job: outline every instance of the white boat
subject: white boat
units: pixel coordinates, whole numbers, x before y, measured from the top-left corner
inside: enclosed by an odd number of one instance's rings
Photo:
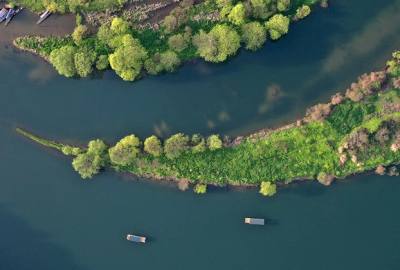
[[[246,224],[255,225],[263,225],[265,224],[265,220],[260,218],[251,218],[247,217],[246,219],[245,217],[245,222]]]
[[[133,235],[129,234],[127,234],[126,239],[131,242],[142,243],[146,243],[146,237],[142,236]]]
[[[40,24],[41,23],[48,18],[51,14],[52,13],[48,10],[45,11],[45,12],[41,14],[39,19],[36,24]]]

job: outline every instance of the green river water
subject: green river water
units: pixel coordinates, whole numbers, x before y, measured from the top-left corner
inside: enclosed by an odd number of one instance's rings
[[[400,0],[333,0],[329,9],[318,9],[306,20],[293,25],[288,36],[276,43],[270,43],[257,53],[242,52],[227,63],[219,65],[207,64],[201,61],[186,65],[174,74],[146,78],[135,83],[124,83],[111,72],[96,75],[89,79],[68,79],[58,76],[48,64],[29,54],[18,52],[10,46],[10,38],[21,33],[65,33],[73,27],[71,18],[55,16],[40,27],[33,26],[36,17],[28,13],[19,14],[9,27],[0,30],[0,270],[36,270],[183,269],[229,269],[328,270],[332,269],[400,270],[400,218],[398,210],[400,203],[400,181],[398,177],[358,176],[338,182],[327,188],[313,182],[293,184],[280,190],[274,198],[262,198],[255,189],[243,190],[212,189],[204,196],[196,196],[191,192],[179,192],[174,185],[143,180],[108,171],[89,181],[82,181],[72,169],[68,159],[51,150],[45,149],[17,135],[13,128],[20,126],[40,135],[67,142],[82,144],[92,138],[102,138],[111,143],[127,134],[167,136],[175,132],[236,135],[249,133],[261,128],[277,126],[294,120],[303,114],[308,106],[327,100],[335,92],[344,89],[362,73],[381,69],[393,50],[400,48]],[[124,240],[126,233],[144,234],[151,239],[147,245],[135,245]],[[243,219],[246,215],[267,218],[267,225],[263,227],[244,226]]]

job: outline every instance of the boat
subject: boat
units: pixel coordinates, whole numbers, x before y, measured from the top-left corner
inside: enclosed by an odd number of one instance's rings
[[[265,224],[265,220],[260,218],[253,218],[247,217],[245,218],[245,222],[246,224],[255,225],[263,225]]]
[[[48,10],[45,11],[45,12],[41,14],[39,19],[36,24],[40,24],[45,20],[51,15],[51,12]]]
[[[10,22],[14,16],[15,16],[24,9],[22,8],[22,7],[15,10],[14,9],[10,9],[10,11],[13,10],[15,11],[7,18],[6,19],[5,25],[7,26]]]
[[[129,234],[127,234],[126,239],[131,242],[142,243],[146,243],[146,237],[142,236],[133,235]]]
[[[10,8],[8,11],[8,12],[5,19],[6,19],[6,21],[5,25],[7,25],[11,20],[15,14],[16,10],[14,8]]]
[[[4,21],[5,20],[8,13],[8,10],[6,8],[2,8],[0,11],[0,23]]]

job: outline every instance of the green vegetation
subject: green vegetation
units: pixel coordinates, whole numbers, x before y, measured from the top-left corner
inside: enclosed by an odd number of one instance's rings
[[[16,39],[14,43],[18,48],[36,53],[47,59],[61,75],[69,77],[77,76],[82,77],[88,76],[94,69],[104,70],[110,67],[124,80],[133,81],[141,78],[145,71],[149,74],[154,75],[164,72],[174,72],[183,62],[200,57],[207,61],[217,63],[225,61],[236,54],[242,45],[247,49],[254,51],[262,47],[267,39],[276,40],[288,33],[290,22],[306,17],[311,11],[309,6],[321,2],[321,0],[253,0],[248,1],[218,0],[208,0],[195,5],[193,0],[182,0],[166,17],[152,25],[142,26],[136,20],[126,16],[122,9],[127,0],[112,1],[108,0],[43,0],[39,1],[21,0],[20,3],[34,10],[41,10],[45,7],[58,12],[78,12],[77,20],[77,26],[71,36],[63,38],[50,37],[46,38],[32,37],[23,37]],[[105,22],[96,31],[88,31],[89,27],[82,25],[82,16],[91,11],[103,11],[110,8],[120,11],[120,16]]]
[[[76,156],[73,162],[74,168],[85,178],[89,178],[106,166],[141,176],[149,176],[159,179],[187,180],[194,184],[196,194],[205,192],[207,184],[220,185],[261,185],[260,193],[267,196],[274,195],[277,183],[287,183],[296,179],[315,179],[327,186],[336,178],[342,178],[349,175],[376,169],[380,173],[386,172],[385,167],[400,163],[400,76],[391,71],[399,68],[400,63],[395,52],[393,59],[387,63],[391,68],[386,71],[372,73],[360,76],[357,82],[352,84],[344,96],[339,93],[333,96],[329,104],[319,104],[307,110],[306,116],[296,123],[274,131],[257,133],[240,140],[222,142],[218,135],[212,135],[205,139],[197,134],[190,137],[179,132],[165,140],[163,145],[157,137],[153,136],[146,139],[143,148],[138,138],[133,135],[128,136],[110,148],[98,140],[90,142],[87,149],[64,150],[65,145],[45,140],[18,129],[18,132],[39,143]],[[392,174],[398,171],[391,168],[386,170]],[[182,182],[181,186],[186,188],[188,183]]]

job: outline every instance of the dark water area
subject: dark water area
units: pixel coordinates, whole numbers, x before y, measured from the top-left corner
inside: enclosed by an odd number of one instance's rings
[[[130,132],[144,137],[154,133],[164,137],[176,132],[237,135],[290,122],[303,114],[309,105],[326,101],[333,93],[344,89],[362,73],[381,69],[393,50],[400,48],[400,1],[386,0],[335,0],[328,9],[318,9],[307,19],[292,26],[288,36],[276,43],[269,42],[261,51],[254,53],[242,51],[239,56],[222,65],[211,65],[201,61],[185,66],[175,73],[156,77],[147,77],[135,83],[127,83],[120,80],[111,72],[96,75],[89,79],[68,79],[58,76],[48,64],[29,54],[19,52],[10,46],[10,39],[20,33],[64,34],[73,27],[71,18],[55,17],[44,26],[34,26],[36,15],[25,13],[18,16],[9,27],[0,29],[0,223],[0,269],[15,270],[42,269],[60,269],[95,270],[136,268],[147,269],[248,269],[255,267],[285,270],[294,269],[400,269],[400,218],[398,214],[400,183],[399,177],[357,176],[339,182],[328,188],[311,182],[299,183],[284,188],[273,198],[263,198],[254,190],[212,190],[204,196],[195,196],[190,192],[181,193],[172,185],[141,180],[137,181],[128,176],[106,172],[89,181],[82,181],[72,169],[69,159],[32,143],[14,133],[14,127],[21,126],[41,135],[68,142],[85,143],[88,139],[100,137],[111,143]],[[150,236],[150,242],[144,246],[134,245],[124,240],[125,233],[135,233]],[[269,221],[265,227],[245,227],[242,219],[246,216],[264,217]]]

